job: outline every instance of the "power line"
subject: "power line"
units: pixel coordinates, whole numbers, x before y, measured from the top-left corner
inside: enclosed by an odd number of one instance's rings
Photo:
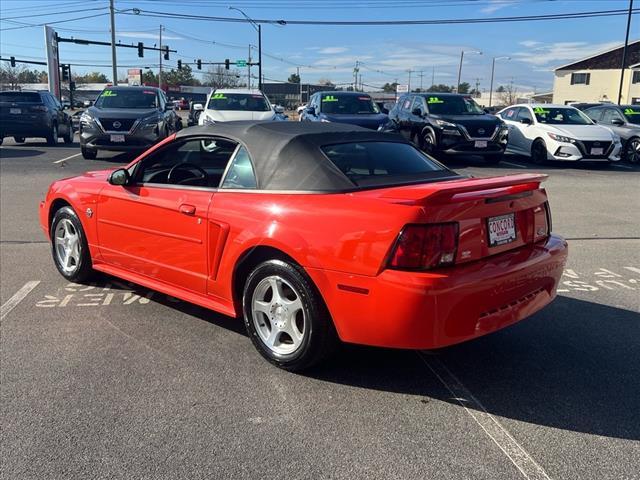
[[[10,23],[19,24],[20,26],[4,28],[1,28],[0,31],[6,31],[26,28],[41,27],[45,25],[50,25],[63,23],[86,19],[90,18],[94,18],[110,14],[107,12],[103,13],[73,18],[51,22],[42,23],[38,24],[30,24],[22,22],[18,22],[13,20],[5,20]]]
[[[46,16],[59,15],[71,13],[77,13],[91,11],[104,10],[108,7],[100,7],[96,8],[89,8],[70,10],[58,12],[53,12],[37,14],[24,15],[12,17],[5,17],[1,19],[4,21],[25,18],[30,18]]]

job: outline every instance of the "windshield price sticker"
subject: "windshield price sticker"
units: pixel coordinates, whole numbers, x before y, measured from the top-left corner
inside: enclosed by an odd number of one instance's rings
[[[427,103],[431,104],[435,104],[444,103],[444,101],[440,99],[438,98],[440,97],[429,97]]]
[[[323,97],[322,100],[324,102],[338,102],[338,99],[332,95],[328,95],[330,96]]]
[[[103,92],[102,96],[107,97],[112,97],[117,96],[117,93],[113,91],[109,90],[107,90]]]
[[[537,115],[543,115],[548,114],[551,112],[548,110],[543,109],[545,108],[539,107],[535,107],[534,109],[534,113]]]
[[[210,97],[214,100],[225,100],[228,98],[222,93],[217,93]]]
[[[640,110],[634,110],[630,108],[626,108],[624,111],[624,114],[627,115],[640,115]]]

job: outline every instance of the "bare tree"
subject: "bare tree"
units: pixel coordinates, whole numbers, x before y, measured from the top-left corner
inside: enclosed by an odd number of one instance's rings
[[[210,66],[208,71],[204,74],[203,85],[210,86],[214,88],[235,88],[242,87],[243,85],[240,80],[240,76],[237,70],[226,70],[222,65],[217,65],[215,66]]]
[[[498,98],[501,105],[512,105],[517,103],[517,99],[519,94],[516,87],[511,83],[506,86],[502,86],[497,90],[498,94]]]
[[[21,77],[24,76],[25,67],[21,65],[18,65],[14,67],[11,67],[10,63],[6,62],[4,65],[0,66],[0,84],[11,90],[17,89],[20,85],[21,81]]]

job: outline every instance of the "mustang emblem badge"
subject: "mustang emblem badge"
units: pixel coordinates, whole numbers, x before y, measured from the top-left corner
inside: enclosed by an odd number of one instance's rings
[[[88,218],[91,218],[93,214],[93,212],[91,208],[87,208],[86,210],[86,214]]]

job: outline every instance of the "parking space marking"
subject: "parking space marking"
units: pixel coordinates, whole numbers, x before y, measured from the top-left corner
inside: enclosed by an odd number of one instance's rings
[[[5,317],[36,287],[40,284],[40,281],[29,281],[0,307],[0,321],[4,320]]]
[[[452,395],[453,399],[457,401],[482,429],[496,444],[518,469],[527,480],[551,480],[544,470],[524,449],[498,421],[493,415],[489,414],[485,408],[448,368],[437,358],[418,352],[419,357]]]
[[[81,155],[81,153],[76,153],[76,154],[69,156],[59,160],[57,160],[51,163],[56,164],[61,163],[76,157]]]
[[[507,165],[519,168],[523,168],[525,169],[528,167],[523,165],[522,165],[506,161],[502,161],[501,164]]]

